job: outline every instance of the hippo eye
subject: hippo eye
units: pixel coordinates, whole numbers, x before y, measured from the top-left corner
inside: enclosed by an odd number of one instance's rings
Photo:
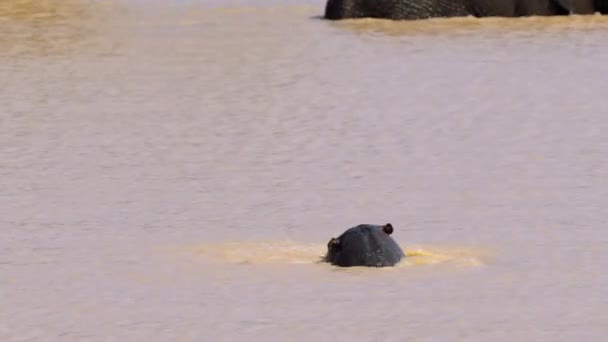
[[[387,235],[389,235],[393,233],[393,225],[392,227],[391,223],[387,223],[382,229]]]

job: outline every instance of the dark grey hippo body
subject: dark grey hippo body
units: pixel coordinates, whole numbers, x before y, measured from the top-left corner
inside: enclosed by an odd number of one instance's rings
[[[473,16],[478,17],[510,17],[533,16],[549,16],[575,14],[585,15],[597,12],[604,14],[608,13],[608,0],[327,0],[325,14],[325,19],[342,19],[371,17],[398,20],[409,20],[439,17]]]
[[[363,224],[350,228],[337,238],[332,238],[328,243],[328,251],[325,260],[333,265],[345,267],[358,266],[367,266],[376,267],[393,266],[405,257],[404,252],[390,235],[393,231],[393,226],[389,223],[383,226],[377,225]]]

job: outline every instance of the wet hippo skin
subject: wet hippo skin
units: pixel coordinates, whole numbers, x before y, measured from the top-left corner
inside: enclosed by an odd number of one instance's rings
[[[608,0],[327,0],[324,17],[331,20],[361,18],[379,18],[397,20],[409,20],[424,19],[436,17],[459,17],[463,16],[486,17],[552,16],[573,14],[588,15],[597,12],[604,14],[608,13]]]
[[[404,252],[391,236],[394,230],[392,224],[388,223],[385,225],[379,225],[363,224],[350,228],[337,238],[332,238],[328,243],[328,249],[324,260],[334,265],[344,267],[361,266],[378,267],[393,266],[403,259],[405,256]]]

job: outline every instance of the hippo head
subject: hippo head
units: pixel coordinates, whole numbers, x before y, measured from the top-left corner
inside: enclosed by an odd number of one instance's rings
[[[332,238],[328,243],[328,248],[325,260],[333,265],[345,267],[358,266],[371,266],[376,267],[393,266],[406,256],[401,248],[390,236],[394,230],[392,224],[388,223],[382,226],[377,225],[363,224],[350,228],[337,238]]]

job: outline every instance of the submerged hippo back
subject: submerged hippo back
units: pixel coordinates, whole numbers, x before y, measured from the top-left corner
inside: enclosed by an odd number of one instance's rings
[[[327,261],[335,265],[347,267],[352,266],[373,266],[377,267],[388,266],[393,266],[401,260],[405,255],[399,245],[394,241],[390,235],[393,230],[391,223],[383,226],[364,224],[349,229],[337,238],[331,239],[328,245]]]

